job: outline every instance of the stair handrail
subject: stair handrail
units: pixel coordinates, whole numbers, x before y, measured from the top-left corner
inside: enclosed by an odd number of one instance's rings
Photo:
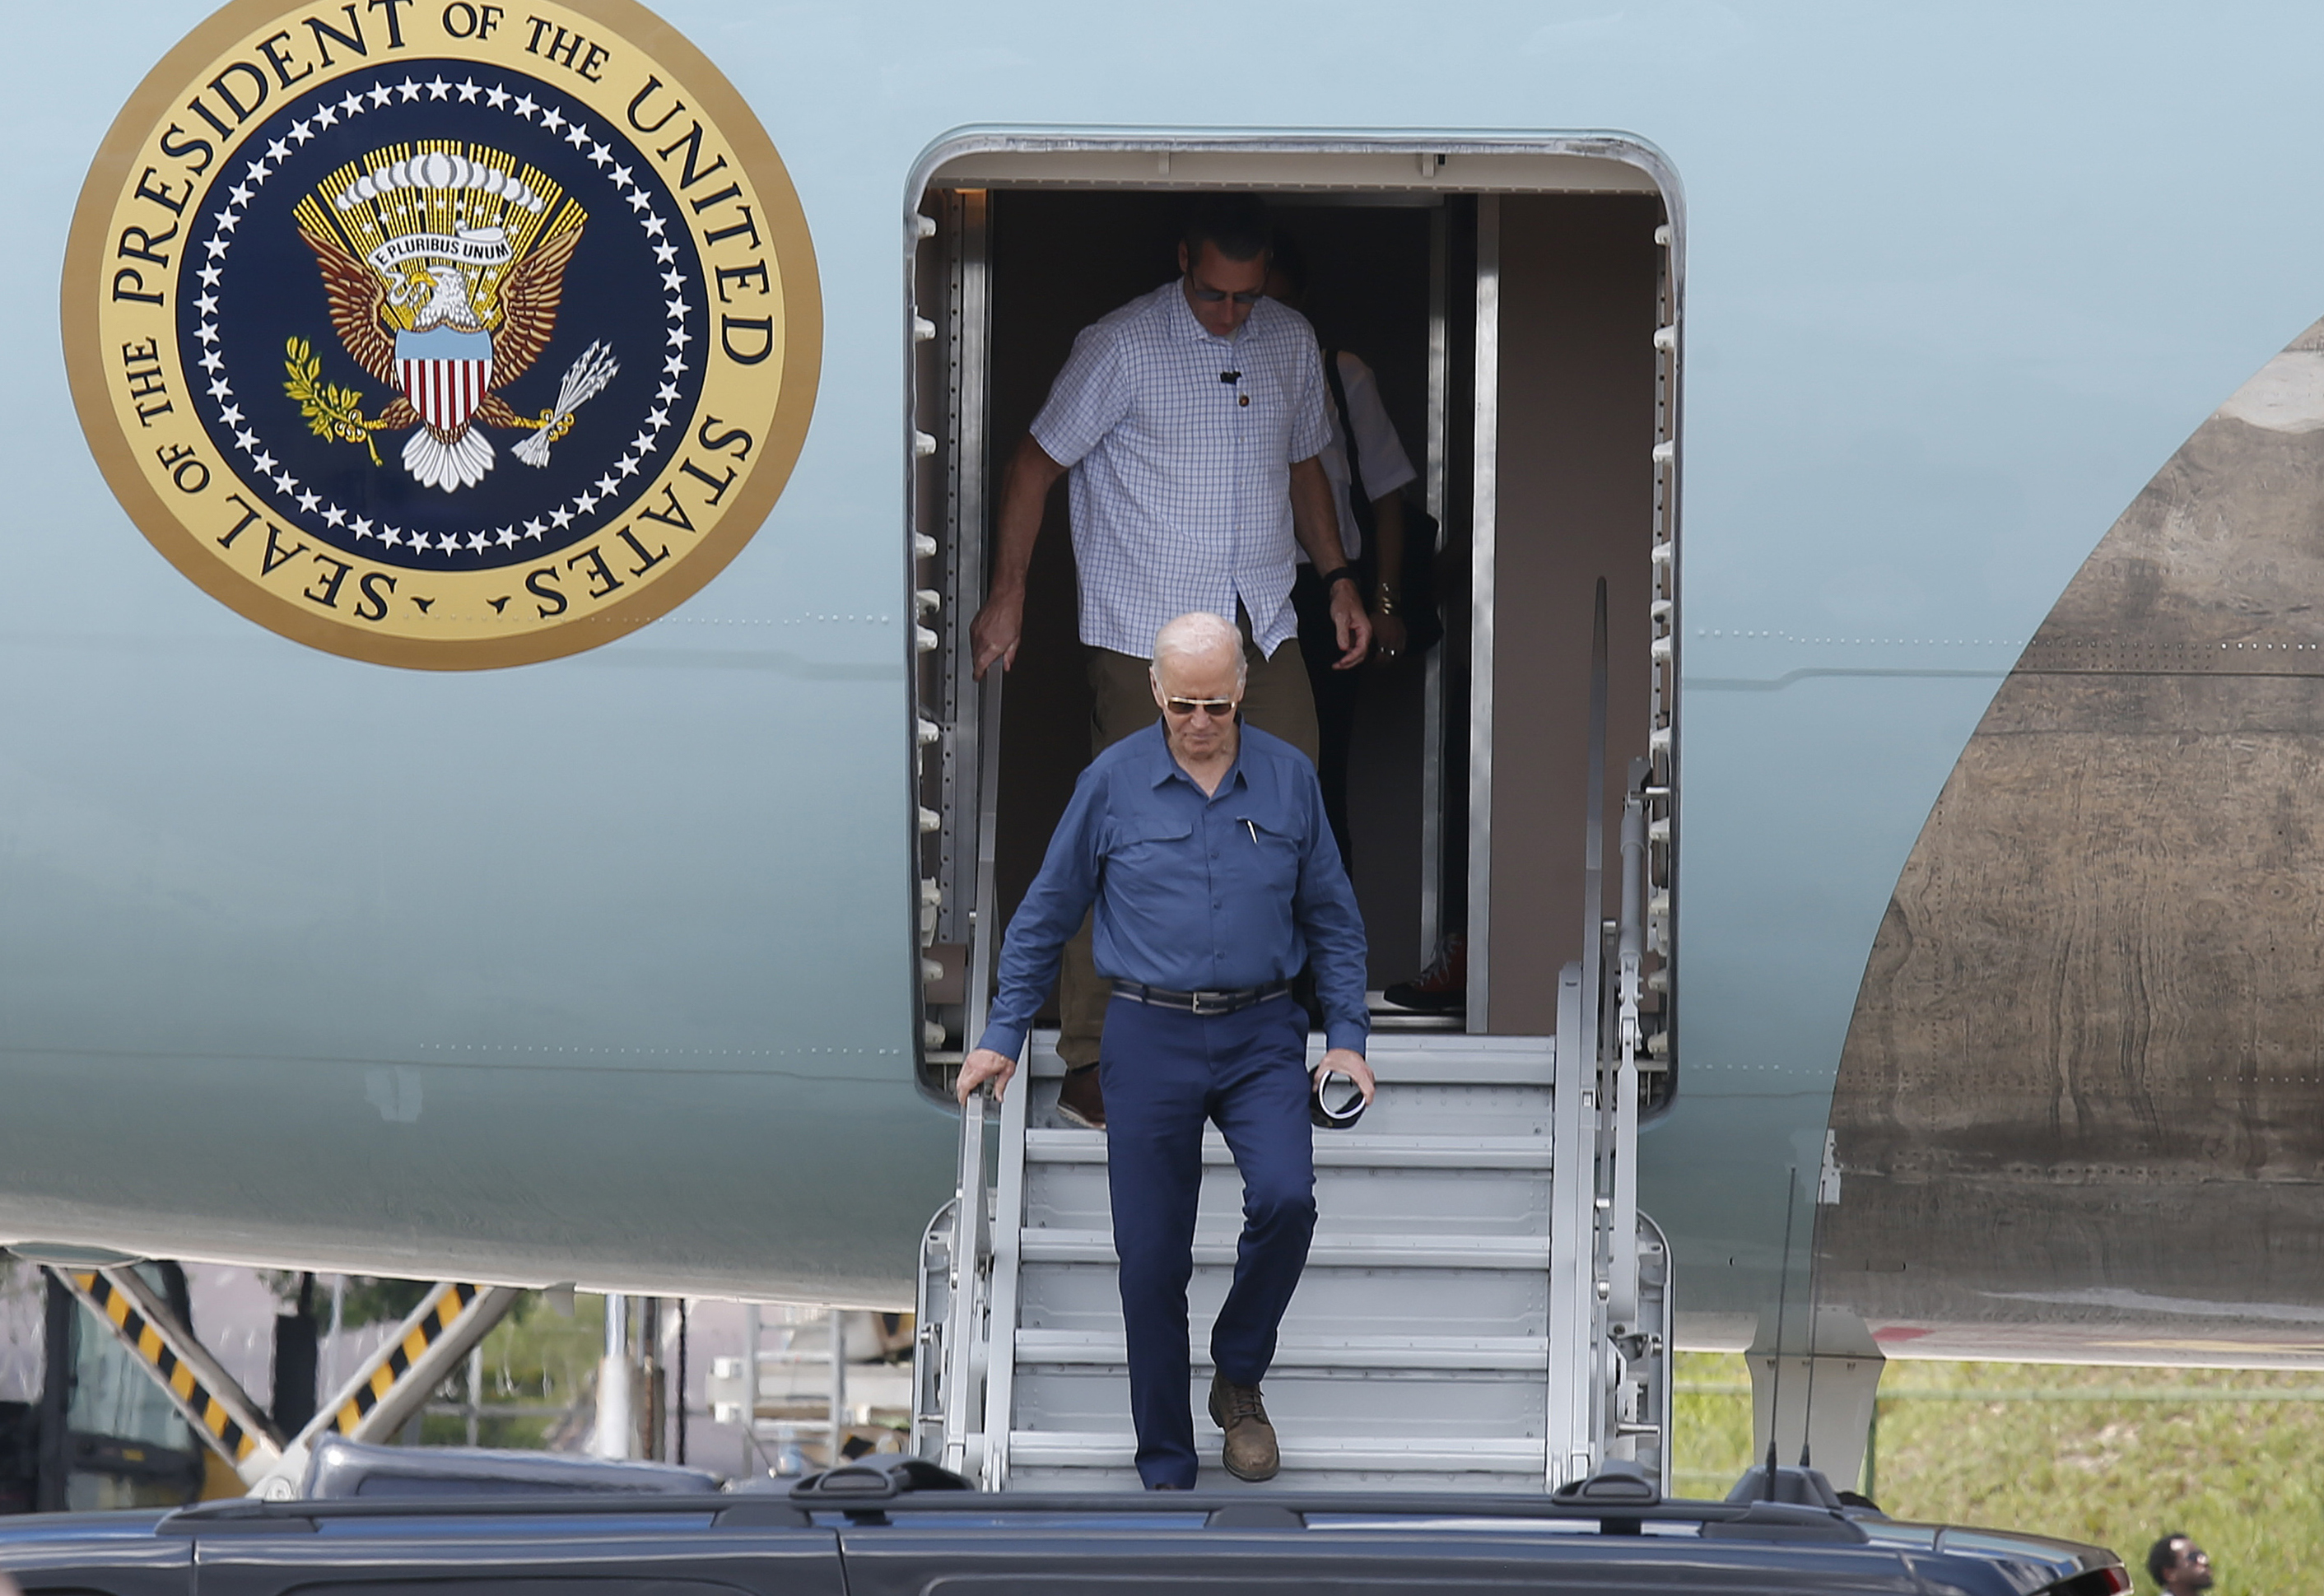
[[[982,1451],[979,1472],[982,1490],[999,1490],[1007,1487],[1010,1443],[1013,1425],[1019,1275],[1025,1217],[1026,1139],[1032,1081],[1028,1037],[1017,1076],[1000,1105],[997,1173],[987,1244],[990,1251],[981,1340],[988,1360],[983,1372]]]
[[[1598,1361],[1593,1327],[1596,1245],[1594,1113],[1586,1109],[1597,1077],[1582,1021],[1585,968],[1578,960],[1562,967],[1557,984],[1557,1031],[1553,1040],[1552,1145],[1546,1337],[1545,1488],[1552,1490],[1593,1473],[1596,1457],[1591,1370]]]
[[[954,1472],[969,1473],[981,1464],[982,1369],[985,1362],[979,1344],[984,1333],[986,1285],[990,1267],[989,1194],[986,1174],[986,1093],[974,1093],[963,1114],[950,1262],[951,1287],[944,1341],[945,1371],[942,1388],[943,1444],[938,1462]]]
[[[974,1093],[963,1114],[956,1178],[951,1299],[944,1344],[942,1466],[965,1475],[981,1471],[986,1437],[982,1427],[984,1384],[991,1364],[989,1297],[992,1259],[991,1188],[988,1176],[986,1112],[991,1101],[989,1091]],[[986,670],[977,698],[977,805],[974,894],[964,995],[963,1056],[975,1048],[988,1019],[993,963],[999,936],[996,901],[997,809],[1004,669]],[[1029,1089],[1029,1075],[1020,1056],[1018,1103]]]

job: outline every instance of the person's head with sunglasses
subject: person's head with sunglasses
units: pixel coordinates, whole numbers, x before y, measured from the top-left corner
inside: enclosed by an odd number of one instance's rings
[[[1231,337],[1240,330],[1264,291],[1271,254],[1271,231],[1264,207],[1250,195],[1208,195],[1194,203],[1178,249],[1182,285],[1194,315],[1205,330],[1217,337]]]
[[[1232,763],[1239,747],[1236,711],[1245,690],[1247,669],[1241,637],[1237,628],[1216,614],[1199,612],[1182,615],[1166,623],[1156,635],[1149,680],[1173,754],[1191,776],[1215,775]]]

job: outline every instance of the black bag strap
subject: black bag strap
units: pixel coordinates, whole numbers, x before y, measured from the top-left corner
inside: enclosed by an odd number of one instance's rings
[[[1323,356],[1323,369],[1339,420],[1350,478],[1350,503],[1363,540],[1364,554],[1377,566],[1377,542],[1372,509],[1361,475],[1359,451],[1338,362],[1339,350],[1324,350]]]

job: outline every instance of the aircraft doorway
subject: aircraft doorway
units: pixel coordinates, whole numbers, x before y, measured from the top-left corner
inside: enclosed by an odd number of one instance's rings
[[[1348,780],[1354,881],[1370,936],[1372,988],[1413,976],[1447,932],[1464,933],[1471,951],[1465,1012],[1423,1018],[1375,1002],[1376,1024],[1519,1035],[1554,1031],[1557,968],[1582,953],[1584,799],[1592,602],[1601,575],[1609,597],[1607,871],[1618,881],[1618,821],[1636,762],[1651,794],[1655,917],[1649,1004],[1666,1034],[1674,796],[1675,284],[1668,201],[1638,165],[1542,152],[1476,154],[1007,150],[970,152],[938,164],[920,205],[922,239],[914,257],[914,584],[924,619],[918,665],[925,1080],[934,1087],[981,1021],[1000,932],[1027,887],[1089,752],[1090,712],[1065,491],[1053,492],[1031,567],[1019,654],[1002,683],[973,681],[967,629],[982,599],[1000,476],[1082,327],[1176,275],[1176,246],[1192,189],[1237,188],[1262,193],[1310,268],[1304,308],[1323,345],[1362,356],[1418,477],[1406,494],[1442,525],[1435,570],[1444,639],[1418,657],[1363,667]]]

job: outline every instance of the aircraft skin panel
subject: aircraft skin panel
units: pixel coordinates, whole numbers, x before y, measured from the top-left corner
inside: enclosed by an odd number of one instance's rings
[[[6,378],[0,453],[11,495],[0,604],[0,1235],[216,1257],[615,1286],[905,1299],[919,1226],[950,1188],[951,1121],[910,1080],[913,1012],[902,222],[914,161],[961,127],[1621,129],[1654,143],[1685,181],[1685,1053],[1681,1101],[1646,1139],[1644,1203],[1674,1236],[1683,1311],[1755,1314],[1775,1295],[1788,1170],[1813,1171],[1865,958],[1924,816],[2009,668],[2107,522],[2211,407],[2310,317],[2324,216],[2282,200],[2324,180],[2305,67],[2324,47],[2324,16],[2286,4],[2210,17],[2158,6],[2083,13],[1737,4],[1464,5],[1428,21],[1384,4],[1240,13],[1231,35],[1158,14],[1019,5],[817,7],[665,0],[655,10],[713,59],[765,126],[800,196],[822,276],[825,370],[804,454],[766,525],[711,586],[644,632],[569,659],[451,676],[361,665],[286,642],[227,611],[156,558],[104,486],[69,402],[53,310],[66,231],[88,161],[147,69],[208,11],[195,0],[10,12],[0,62]]]
[[[2128,1312],[2180,1323],[2154,1361],[2324,1350],[2318,1167],[2324,1163],[2324,983],[2314,953],[2324,911],[2312,813],[2324,764],[2324,633],[2314,603],[2324,559],[2324,322],[2271,361],[2196,432],[2116,523],[2058,602],[1962,753],[1902,875],[1873,947],[1843,1056],[1832,1116],[1849,1189],[1825,1227],[1830,1287],[1898,1327],[1995,1343],[2065,1321],[2100,1334]]]

